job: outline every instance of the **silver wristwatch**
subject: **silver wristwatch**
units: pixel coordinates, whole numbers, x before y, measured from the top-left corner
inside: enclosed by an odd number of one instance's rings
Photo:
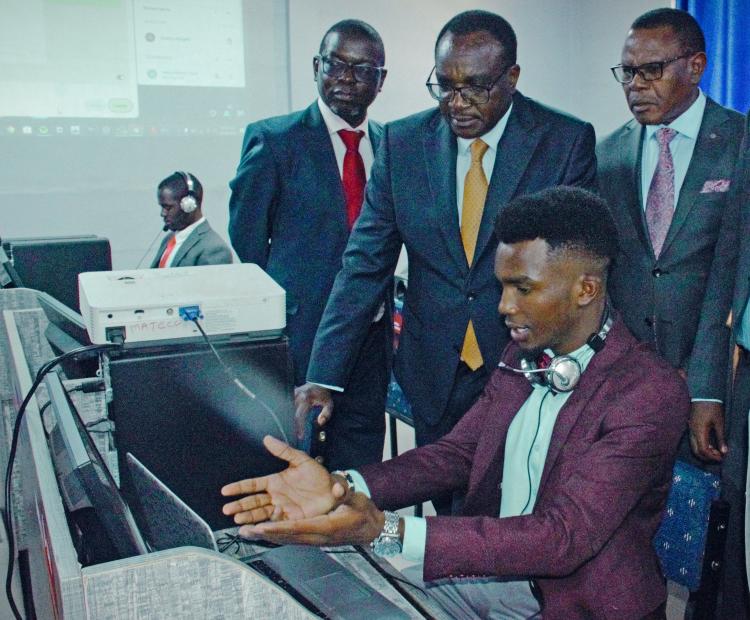
[[[385,520],[383,529],[378,537],[372,541],[371,546],[374,553],[380,556],[389,557],[399,554],[402,550],[402,544],[399,534],[399,527],[400,517],[397,513],[384,510]]]

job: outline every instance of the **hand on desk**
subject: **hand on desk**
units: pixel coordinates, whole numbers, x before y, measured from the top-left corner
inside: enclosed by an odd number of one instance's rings
[[[697,401],[692,403],[689,424],[689,436],[692,451],[697,457],[707,461],[721,462],[729,450],[724,437],[724,425],[723,404],[709,401]],[[712,440],[712,430],[716,440],[716,446]]]
[[[311,383],[307,383],[299,387],[295,388],[294,394],[295,412],[295,429],[299,440],[303,439],[304,435],[306,416],[310,409],[315,406],[320,406],[322,409],[317,419],[319,425],[323,427],[330,419],[333,412],[333,401],[331,395],[331,391],[319,385]]]
[[[289,467],[281,472],[262,477],[247,479],[224,486],[221,490],[223,496],[247,495],[245,497],[225,504],[222,510],[225,515],[233,516],[236,524],[257,523],[270,520],[297,520],[324,515],[336,507],[347,495],[348,485],[343,478],[329,474],[327,470],[304,452],[292,448],[285,443],[271,436],[265,436],[263,442],[265,447],[273,455],[289,463]]]

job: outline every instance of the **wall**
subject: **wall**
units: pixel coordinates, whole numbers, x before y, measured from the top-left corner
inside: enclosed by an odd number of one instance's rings
[[[384,89],[370,111],[374,119],[388,121],[434,105],[423,84],[432,67],[434,39],[441,26],[457,12],[477,6],[503,14],[515,28],[519,39],[520,89],[528,95],[592,122],[601,137],[629,117],[621,91],[607,68],[617,63],[628,25],[639,13],[669,3],[655,0],[636,0],[626,3],[615,0],[499,0],[471,3],[464,0],[433,0],[429,2],[409,2],[405,0],[288,0],[289,57],[292,74],[279,78],[291,80],[290,102],[294,110],[308,105],[316,95],[312,74],[312,57],[317,51],[322,34],[333,22],[350,16],[366,20],[379,30],[385,42],[389,74]],[[242,141],[239,135],[226,140],[210,157],[191,146],[188,139],[160,143],[162,152],[153,154],[144,140],[143,156],[134,160],[119,153],[116,144],[106,155],[109,174],[92,173],[91,162],[75,160],[51,142],[45,160],[36,162],[22,195],[12,194],[0,186],[0,236],[7,237],[51,235],[98,234],[111,239],[115,269],[134,268],[142,256],[146,265],[154,252],[161,224],[155,198],[155,183],[175,169],[190,169],[203,181],[205,192],[204,210],[217,231],[226,236],[228,187],[237,165]],[[79,178],[78,183],[50,182],[49,170],[57,171],[57,178]],[[7,152],[0,154],[4,165],[12,165],[17,154]]]

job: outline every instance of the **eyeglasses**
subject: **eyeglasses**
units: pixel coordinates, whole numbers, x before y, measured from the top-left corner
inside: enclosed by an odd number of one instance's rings
[[[661,79],[663,72],[665,66],[678,60],[692,56],[695,52],[690,52],[680,56],[665,60],[647,63],[637,66],[617,65],[610,68],[616,80],[622,84],[627,84],[633,81],[637,74],[645,81],[655,81]]]
[[[489,85],[485,86],[472,85],[461,87],[453,87],[430,81],[437,69],[433,67],[426,84],[431,97],[440,102],[446,102],[452,100],[455,93],[459,94],[463,101],[471,105],[479,105],[487,103],[490,98],[490,94],[495,85],[513,64],[508,64],[501,72]]]
[[[343,77],[350,71],[356,82],[371,83],[379,81],[385,68],[364,64],[353,64],[323,56],[314,56],[320,63],[322,71],[327,75],[332,78],[338,79]]]

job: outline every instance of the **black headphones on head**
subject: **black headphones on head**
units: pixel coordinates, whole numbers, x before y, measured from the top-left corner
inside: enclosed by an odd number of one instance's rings
[[[499,362],[498,367],[518,373],[522,373],[531,383],[546,386],[554,392],[559,393],[571,392],[577,385],[583,372],[577,359],[570,355],[566,354],[557,356],[551,359],[546,367],[539,368],[538,361],[532,361],[524,358],[520,359],[520,369],[512,368],[503,362]],[[601,326],[599,332],[591,335],[586,343],[597,353],[604,347],[605,341],[613,323],[608,303],[605,308]]]
[[[176,174],[181,175],[184,179],[187,187],[187,191],[186,195],[182,197],[179,204],[182,211],[187,214],[194,212],[199,207],[197,197],[194,191],[194,183],[192,175],[188,172],[177,171]]]

